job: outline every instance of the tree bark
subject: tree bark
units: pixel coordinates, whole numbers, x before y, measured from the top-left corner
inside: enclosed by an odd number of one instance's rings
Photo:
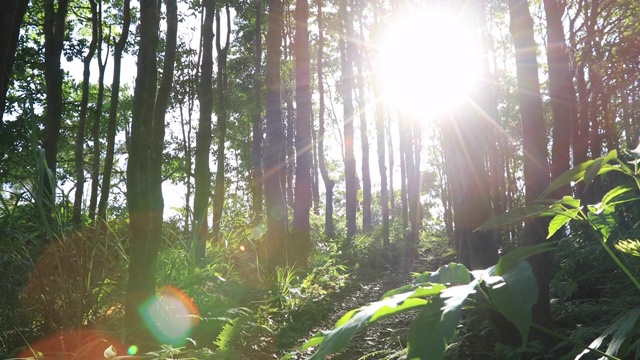
[[[124,0],[123,14],[123,22],[122,31],[118,40],[114,47],[114,63],[109,116],[107,128],[107,145],[105,157],[100,199],[98,205],[98,218],[104,221],[107,221],[107,206],[111,183],[111,178],[114,160],[115,140],[117,129],[118,109],[119,103],[120,81],[122,54],[128,38],[131,19],[130,10],[130,0]]]
[[[150,331],[146,329],[140,309],[143,304],[155,296],[155,270],[160,239],[156,226],[159,218],[161,226],[162,212],[152,208],[150,181],[151,174],[150,151],[152,140],[157,77],[156,51],[158,46],[159,12],[157,0],[142,0],[140,4],[139,23],[138,31],[140,35],[137,68],[137,74],[134,93],[127,173],[127,203],[130,221],[129,225],[132,237],[128,254],[130,259],[128,284],[125,305],[125,327],[127,335],[126,343],[137,344],[142,350],[157,342]]]
[[[295,96],[296,103],[295,144],[297,157],[296,162],[294,211],[290,243],[293,251],[289,256],[295,263],[298,268],[306,269],[308,264],[308,254],[311,248],[310,223],[310,211],[312,203],[312,184],[311,169],[313,160],[312,155],[312,140],[311,115],[312,111],[310,77],[310,52],[308,23],[309,13],[309,5],[307,0],[296,0],[295,25],[296,30],[293,50],[295,58],[296,89]]]
[[[510,24],[510,30],[513,37],[516,51],[517,82],[521,116],[524,159],[525,197],[527,203],[535,200],[544,190],[549,183],[549,168],[547,162],[547,153],[543,111],[540,90],[536,52],[537,47],[534,39],[533,20],[530,14],[527,0],[509,0]],[[550,323],[550,299],[549,288],[551,261],[551,256],[547,253],[535,256],[529,259],[536,277],[539,291],[538,300],[533,309],[533,322],[544,325]],[[546,222],[543,218],[525,222],[524,245],[535,245],[545,241],[546,237]]]
[[[83,72],[82,91],[78,124],[78,130],[76,134],[74,154],[75,160],[76,182],[76,188],[73,207],[72,222],[75,228],[81,225],[82,205],[84,193],[85,176],[84,169],[84,149],[86,122],[90,84],[90,65],[96,50],[98,38],[98,14],[97,5],[95,0],[89,0],[92,19],[92,35],[88,51],[83,60]]]
[[[263,135],[262,106],[261,94],[262,92],[262,85],[260,79],[261,75],[262,53],[262,36],[261,32],[262,0],[256,0],[256,9],[255,30],[254,35],[255,39],[254,70],[253,83],[254,81],[255,111],[253,117],[252,132],[253,136],[252,141],[252,164],[253,166],[252,197],[254,224],[259,224],[262,220],[263,198],[263,182],[262,157]]]
[[[354,129],[353,122],[354,118],[353,93],[353,65],[352,65],[354,53],[353,28],[349,10],[349,0],[341,0],[339,7],[339,12],[341,28],[341,38],[339,42],[342,74],[341,75],[341,92],[343,101],[344,131],[345,181],[346,213],[346,221],[347,233],[343,248],[343,254],[349,257],[353,241],[357,231],[356,217],[357,209],[357,187],[356,162],[354,152]]]
[[[278,266],[284,266],[286,262],[287,226],[288,211],[285,198],[286,176],[285,137],[281,105],[281,94],[280,71],[283,10],[282,0],[269,0],[268,28],[266,42],[266,83],[267,95],[266,118],[266,140],[264,152],[264,162],[265,174],[264,178],[265,194],[265,201],[267,216],[267,234],[266,238],[268,267],[272,271]]]
[[[92,126],[93,151],[92,156],[91,189],[89,207],[89,218],[91,222],[95,222],[97,209],[99,184],[100,164],[101,153],[100,146],[100,137],[101,139],[100,129],[104,96],[104,76],[108,58],[109,51],[108,46],[104,62],[102,58],[103,32],[102,27],[102,0],[98,0],[98,20],[100,24],[98,30],[98,46],[97,53],[99,73],[98,84],[98,91],[94,116],[94,120]]]
[[[319,112],[318,121],[319,125],[318,140],[318,154],[320,171],[325,187],[325,222],[324,231],[326,236],[331,238],[335,236],[333,220],[333,189],[335,185],[335,181],[330,178],[327,167],[324,151],[325,125],[325,108],[324,85],[324,77],[323,73],[324,67],[324,41],[323,4],[323,0],[317,0],[318,11],[317,15],[318,29],[318,43],[317,66],[318,89],[319,97]]]
[[[225,46],[221,46],[220,29],[220,20],[219,9],[216,9],[216,31],[218,35],[216,39],[217,63],[217,73],[216,77],[218,94],[217,115],[218,144],[216,157],[217,163],[214,192],[212,229],[213,241],[217,243],[220,239],[221,220],[224,206],[225,182],[225,149],[228,115],[228,103],[227,96],[228,78],[226,66],[227,66],[227,56],[230,42],[231,30],[231,26],[230,9],[228,3],[225,6],[227,29],[226,30]]]
[[[200,74],[200,84],[199,93],[200,111],[198,129],[196,136],[195,163],[194,176],[195,182],[193,232],[195,257],[200,261],[204,260],[206,249],[206,241],[208,234],[208,221],[207,217],[209,200],[211,194],[210,173],[209,163],[211,140],[213,103],[214,98],[213,87],[213,44],[214,38],[213,25],[215,13],[215,0],[203,0],[204,19],[201,32],[202,44],[202,60]]]
[[[360,41],[359,51],[355,57],[356,66],[358,74],[357,80],[358,96],[358,111],[360,123],[361,153],[362,151],[362,185],[363,205],[362,209],[363,215],[363,230],[369,230],[372,225],[372,212],[371,208],[372,198],[370,168],[368,134],[365,103],[365,79],[363,63],[363,59],[366,50],[365,46],[364,31],[362,16],[359,17]],[[364,12],[364,9],[359,10]]]
[[[382,231],[383,247],[388,247],[390,243],[390,227],[389,204],[389,192],[387,179],[385,133],[385,110],[383,104],[383,100],[381,87],[378,81],[378,76],[375,76],[373,85],[375,98],[375,118],[376,138],[378,161],[378,167],[380,179],[380,197],[381,205]],[[378,38],[379,32],[378,10],[379,5],[377,1],[374,6],[374,25],[375,29],[374,36]],[[374,72],[379,73],[379,70]]]
[[[43,206],[48,214],[52,213],[55,203],[57,156],[63,107],[62,96],[63,73],[61,67],[61,56],[64,43],[66,20],[70,0],[58,0],[56,5],[56,0],[45,0],[44,28],[45,44],[45,58],[44,71],[46,86],[46,110],[42,146],[48,171],[43,180]]]

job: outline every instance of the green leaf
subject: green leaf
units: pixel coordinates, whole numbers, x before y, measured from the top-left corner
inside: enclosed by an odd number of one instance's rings
[[[531,309],[537,300],[538,294],[538,290],[535,277],[528,262],[524,261],[519,261],[516,265],[511,268],[501,276],[490,276],[482,279],[488,285],[487,292],[496,308],[505,318],[516,326],[521,335],[521,340],[523,345],[527,343],[528,336],[532,321]]]
[[[568,222],[573,219],[577,219],[577,215],[580,213],[580,209],[569,209],[563,213],[556,215],[550,222],[548,228],[548,234],[547,239],[551,238],[554,234]]]
[[[543,253],[554,249],[556,244],[553,242],[546,242],[537,245],[517,248],[502,256],[493,270],[495,275],[502,276],[515,267],[518,266],[520,262],[528,258],[528,257]]]
[[[502,214],[497,215],[484,222],[481,226],[474,230],[476,231],[485,231],[521,222],[525,220],[546,214],[551,209],[549,205],[539,204],[533,204],[523,207],[514,209]]]
[[[448,289],[443,292],[440,297],[433,298],[422,310],[420,314],[411,324],[408,335],[407,353],[407,359],[442,359],[447,344],[453,337],[455,329],[461,317],[461,311],[466,300],[469,296],[474,293],[478,283],[477,279],[466,285],[457,286]]]
[[[596,205],[596,211],[592,211],[587,214],[589,220],[593,228],[600,233],[603,237],[603,241],[606,241],[609,237],[613,228],[617,225],[614,206],[603,207],[599,205]]]
[[[576,166],[560,175],[560,176],[553,180],[550,184],[540,196],[539,198],[544,198],[556,190],[565,186],[581,181],[584,177],[586,170],[590,165],[594,163],[594,160],[590,160]]]
[[[636,188],[626,185],[622,185],[616,187],[608,192],[603,196],[602,201],[603,206],[614,205],[622,202],[611,202],[620,196],[629,192]],[[637,200],[634,197],[633,200]],[[630,198],[625,200],[631,200]]]
[[[469,271],[463,264],[455,263],[451,263],[444,266],[440,267],[437,271],[430,274],[429,281],[434,283],[445,284],[468,284],[471,280],[471,275]]]
[[[394,295],[400,294],[408,292],[413,292],[412,297],[420,297],[433,296],[441,293],[444,289],[448,288],[444,285],[440,284],[434,284],[427,282],[419,283],[409,284],[389,291],[385,293],[382,297],[384,299],[390,297]]]
[[[624,314],[605,330],[602,335],[593,341],[589,346],[590,348],[597,349],[600,347],[607,336],[612,335],[612,337],[607,348],[606,354],[608,355],[615,356],[624,341],[632,335],[636,327],[636,323],[640,314],[640,307],[637,307],[628,313]],[[584,355],[588,353],[590,349],[586,349],[574,359],[579,359]]]
[[[402,312],[421,307],[427,304],[427,300],[419,298],[412,298],[415,292],[408,292],[396,295],[383,300],[377,301],[359,309],[350,311],[337,322],[334,329],[324,334],[318,334],[311,339],[301,347],[304,349],[317,344],[321,341],[320,345],[316,351],[310,359],[323,359],[330,354],[345,349],[354,335],[371,323],[396,314]]]

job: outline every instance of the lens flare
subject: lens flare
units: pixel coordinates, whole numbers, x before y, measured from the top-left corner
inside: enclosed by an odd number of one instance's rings
[[[127,354],[132,356],[137,354],[138,350],[138,347],[135,345],[131,345],[127,350]]]
[[[199,313],[197,307],[189,297],[179,289],[173,286],[169,285],[160,290],[160,295],[149,300],[141,309],[141,314],[147,326],[158,340],[164,343],[174,346],[181,346],[185,344],[192,331],[199,321]]]
[[[245,252],[246,249],[244,245],[240,245],[239,248],[239,249],[241,252]]]

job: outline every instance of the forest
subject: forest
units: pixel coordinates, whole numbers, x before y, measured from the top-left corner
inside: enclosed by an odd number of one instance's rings
[[[0,9],[0,359],[640,359],[640,2],[633,0],[1,0]]]

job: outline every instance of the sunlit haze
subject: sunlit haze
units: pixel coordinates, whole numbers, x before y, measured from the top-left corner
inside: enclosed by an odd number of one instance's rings
[[[428,120],[454,107],[464,99],[478,78],[480,59],[477,43],[477,32],[472,30],[470,22],[466,21],[456,14],[425,9],[403,16],[398,17],[387,25],[379,44],[380,72],[385,100],[391,107],[407,116],[419,120]]]

